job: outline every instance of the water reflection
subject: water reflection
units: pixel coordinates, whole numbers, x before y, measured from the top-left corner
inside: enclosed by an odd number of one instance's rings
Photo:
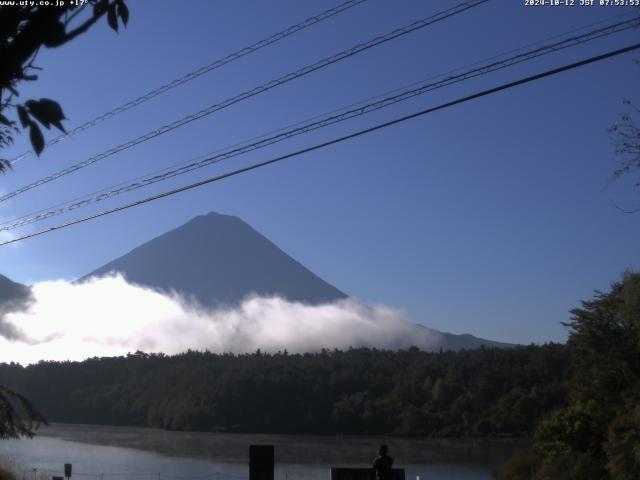
[[[387,443],[397,466],[405,468],[407,480],[413,480],[418,476],[426,480],[471,480],[490,479],[494,470],[519,444],[510,441],[468,440],[439,440],[420,438],[391,438],[368,436],[347,436],[259,435],[175,432],[140,428],[57,424],[43,429],[35,440],[0,441],[0,455],[10,456],[19,466],[24,480],[48,480],[53,475],[61,475],[63,463],[70,462],[74,464],[74,479],[81,480],[231,480],[248,477],[248,445],[253,444],[275,444],[276,480],[328,480],[330,466],[369,466],[380,443]]]

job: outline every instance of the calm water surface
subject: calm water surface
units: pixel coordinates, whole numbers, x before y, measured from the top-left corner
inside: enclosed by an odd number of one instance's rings
[[[263,435],[172,432],[142,428],[55,424],[41,429],[34,440],[0,440],[0,455],[14,464],[25,480],[48,480],[54,475],[62,475],[63,463],[73,463],[73,480],[239,480],[248,478],[248,446],[252,444],[271,444],[275,446],[276,462],[276,480],[328,480],[330,466],[370,466],[379,443],[387,443],[396,466],[405,468],[407,480],[459,480],[485,480],[493,478],[492,474],[519,444],[512,441],[470,440],[436,440],[432,439],[361,436],[337,437],[333,436]]]

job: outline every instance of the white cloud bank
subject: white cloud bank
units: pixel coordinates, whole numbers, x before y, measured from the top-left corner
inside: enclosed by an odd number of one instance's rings
[[[384,348],[404,348],[414,345],[427,349],[434,348],[442,341],[442,334],[414,324],[403,312],[383,306],[371,307],[351,299],[342,300],[329,304],[313,306],[287,301],[277,297],[249,297],[239,306],[207,311],[185,302],[179,295],[165,295],[149,289],[127,283],[121,276],[113,276],[76,284],[64,281],[43,282],[33,286],[34,302],[24,311],[4,314],[4,323],[23,333],[20,341],[0,337],[0,362],[32,363],[41,360],[81,360],[89,357],[121,355],[138,350],[174,354],[190,349],[240,353],[261,350],[271,352],[287,349],[290,353],[316,351],[322,348],[348,348],[352,346],[366,346]]]

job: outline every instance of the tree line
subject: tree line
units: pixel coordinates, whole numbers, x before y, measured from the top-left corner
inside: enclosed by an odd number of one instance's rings
[[[140,352],[121,357],[95,358],[80,362],[43,362],[26,367],[13,363],[0,365],[0,384],[7,385],[27,396],[49,421],[154,427],[175,430],[244,432],[344,434],[386,434],[452,436],[520,436],[528,434],[541,414],[564,404],[566,397],[565,373],[568,367],[568,355],[564,345],[549,344],[505,349],[489,348],[431,353],[412,348],[401,352],[363,348],[291,355],[286,352],[234,355],[192,351],[173,356]]]

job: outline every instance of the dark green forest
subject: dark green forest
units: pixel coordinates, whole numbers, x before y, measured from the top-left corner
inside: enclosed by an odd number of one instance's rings
[[[566,405],[548,412],[541,420],[534,430],[530,447],[516,455],[508,462],[498,476],[499,480],[590,480],[636,480],[640,478],[640,273],[627,273],[620,282],[615,282],[609,292],[597,292],[593,299],[582,302],[582,306],[573,310],[571,320],[567,325],[570,330],[568,345],[569,359],[568,396]]]
[[[241,355],[189,352],[174,356],[138,353],[123,357],[90,359],[83,362],[43,362],[26,367],[15,364],[0,364],[0,384],[6,384],[27,396],[49,421],[156,427],[175,430],[251,432],[344,434],[355,433],[448,436],[522,436],[531,432],[536,420],[545,412],[564,405],[566,397],[565,379],[568,362],[566,347],[556,344],[506,349],[485,348],[456,352],[426,353],[415,348],[397,352],[362,348],[302,355],[257,353]]]

